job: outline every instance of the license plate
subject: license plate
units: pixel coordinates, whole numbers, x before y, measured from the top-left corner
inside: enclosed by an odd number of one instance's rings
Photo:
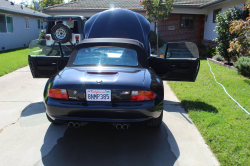
[[[87,101],[111,101],[111,90],[99,90],[91,89],[87,89],[86,92],[86,97]]]

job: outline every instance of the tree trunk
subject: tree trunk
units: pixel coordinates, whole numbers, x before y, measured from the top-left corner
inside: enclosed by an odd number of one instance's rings
[[[154,29],[154,33],[156,33],[156,23],[154,23],[155,25]]]
[[[156,27],[157,37],[157,54],[158,52],[158,22],[156,22],[157,27],[156,25],[157,29]]]

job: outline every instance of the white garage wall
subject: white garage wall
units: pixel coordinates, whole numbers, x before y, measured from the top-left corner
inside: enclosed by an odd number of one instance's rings
[[[21,14],[4,11],[0,11],[0,13],[4,14],[8,14],[12,15],[13,21],[13,33],[0,33],[0,54],[2,50],[5,50],[23,47],[26,45],[27,47],[31,41],[38,38],[39,36],[39,31],[42,29],[38,29],[38,19],[44,19],[41,17],[39,17]],[[26,29],[25,24],[26,24],[25,17],[28,17],[29,19],[29,29]],[[43,25],[44,29],[45,27],[45,22]],[[4,47],[6,49],[1,49]]]
[[[245,0],[231,0],[226,2],[207,8],[207,13],[208,17],[206,23],[205,21],[204,38],[206,40],[213,40],[213,38],[217,37],[217,35],[214,31],[216,24],[217,23],[213,23],[213,11],[220,8],[223,9],[220,11],[224,12],[230,8],[231,7],[240,7],[240,8],[244,7],[244,4]]]

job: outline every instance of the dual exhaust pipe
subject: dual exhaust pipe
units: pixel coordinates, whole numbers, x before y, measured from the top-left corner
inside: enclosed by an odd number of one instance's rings
[[[117,123],[115,124],[114,124],[116,128],[116,129],[121,130],[122,129],[127,130],[129,128],[129,124],[123,123],[125,124]]]
[[[76,123],[72,122],[69,122],[68,125],[70,128],[74,128],[72,127],[76,128],[80,128],[80,127],[85,125],[89,123],[87,122],[74,122]]]
[[[74,128],[72,127],[76,128],[80,128],[80,127],[85,125],[89,123],[87,122],[69,122],[68,125],[70,128]],[[127,130],[128,129],[130,125],[125,123],[113,123],[113,124],[116,128],[116,129],[121,130],[124,129],[122,130]]]

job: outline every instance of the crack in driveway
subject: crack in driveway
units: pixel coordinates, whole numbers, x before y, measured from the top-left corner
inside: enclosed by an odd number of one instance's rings
[[[0,133],[7,127],[15,124],[19,121],[23,113],[28,109],[34,105],[34,103],[29,102],[30,104],[21,111],[20,116],[16,121],[3,127],[4,128],[0,129]],[[13,101],[16,102],[23,102],[21,101]],[[12,101],[5,101],[8,102],[14,102]],[[27,102],[29,101],[24,101]],[[1,100],[0,102],[2,102]]]

